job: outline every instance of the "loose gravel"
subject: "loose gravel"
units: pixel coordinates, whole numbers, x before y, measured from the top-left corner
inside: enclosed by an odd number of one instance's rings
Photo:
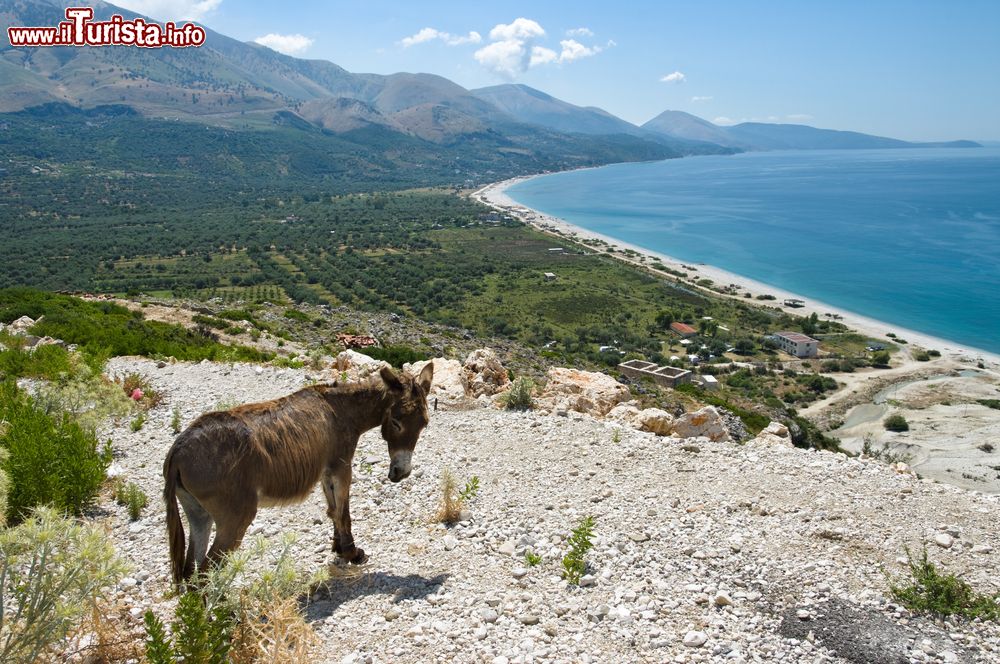
[[[355,537],[371,561],[357,570],[336,564],[331,549],[332,528],[320,490],[299,506],[261,511],[249,533],[272,538],[295,532],[294,556],[304,573],[328,572],[332,580],[303,600],[304,612],[322,641],[318,662],[1000,662],[1000,628],[991,622],[941,621],[915,616],[892,602],[884,573],[902,574],[905,546],[916,552],[926,544],[933,560],[987,594],[1000,594],[996,571],[1000,537],[995,523],[1000,499],[896,473],[883,464],[826,452],[664,438],[571,413],[568,417],[480,409],[435,412],[417,447],[413,476],[399,484],[389,483],[387,449],[376,430],[363,436],[356,455],[351,505]],[[101,507],[116,546],[134,569],[117,590],[137,623],[148,606],[169,614],[169,577],[162,503],[162,461],[173,440],[170,423],[176,407],[185,426],[205,410],[283,396],[320,377],[301,370],[243,364],[163,363],[137,358],[113,358],[109,373],[140,372],[164,398],[137,433],[124,420],[101,431],[116,447],[115,471],[141,486],[152,498],[143,519],[130,524],[125,509],[107,500]],[[570,531],[588,514],[596,519],[594,548],[587,555],[588,573],[577,588],[560,579],[561,563]],[[454,527],[434,523],[445,468],[462,484],[478,476],[479,489]],[[538,565],[528,563],[528,551],[542,558]]]

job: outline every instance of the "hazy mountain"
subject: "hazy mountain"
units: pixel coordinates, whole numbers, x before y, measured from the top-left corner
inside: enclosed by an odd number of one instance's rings
[[[0,37],[0,112],[13,112],[47,103],[60,102],[84,108],[115,104],[129,106],[145,117],[176,119],[243,129],[291,125],[289,112],[330,132],[344,133],[362,130],[401,133],[437,144],[453,144],[480,136],[507,150],[534,150],[548,144],[566,157],[575,153],[578,161],[607,160],[613,152],[620,159],[655,159],[702,151],[703,146],[675,145],[677,141],[638,137],[642,130],[598,110],[580,109],[602,119],[604,130],[597,125],[585,132],[529,122],[437,75],[416,73],[382,75],[350,72],[330,62],[293,58],[253,43],[244,43],[209,30],[205,46],[185,49],[79,48],[15,49]],[[50,0],[0,0],[0,17],[5,25],[55,25],[64,18],[64,5]],[[617,141],[566,137],[563,133],[630,134],[636,138]],[[94,19],[105,19],[115,12],[132,18],[138,14],[96,1]],[[572,105],[549,98],[553,104]]]
[[[594,107],[582,107],[560,100],[529,86],[518,84],[506,84],[471,90],[471,94],[490,103],[520,121],[539,125],[567,133],[602,134],[622,134],[641,135],[645,133],[640,128],[601,109]]]
[[[739,147],[733,137],[728,134],[726,129],[694,115],[681,111],[667,110],[642,125],[642,129],[673,137],[699,141],[704,141],[726,146]]]
[[[706,141],[729,147],[747,150],[832,149],[869,149],[931,147],[977,147],[976,143],[969,141],[918,143],[854,132],[814,128],[807,125],[759,123],[750,122],[729,126],[720,126],[686,112],[668,110],[642,125],[643,129],[653,131],[669,137]]]

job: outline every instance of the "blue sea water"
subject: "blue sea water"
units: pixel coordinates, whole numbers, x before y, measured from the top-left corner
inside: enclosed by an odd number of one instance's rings
[[[512,200],[610,237],[694,263],[704,262],[859,314],[1000,354],[1000,148],[765,152],[625,164],[549,175],[521,182],[506,190]]]

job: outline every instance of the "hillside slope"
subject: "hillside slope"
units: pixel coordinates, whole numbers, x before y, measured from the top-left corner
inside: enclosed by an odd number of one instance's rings
[[[435,412],[416,449],[414,476],[398,485],[386,481],[386,445],[374,432],[363,437],[356,456],[352,506],[355,536],[372,558],[361,570],[331,566],[332,582],[306,600],[306,614],[322,640],[313,656],[324,661],[427,661],[671,661],[750,660],[798,662],[906,662],[920,652],[920,661],[994,662],[1000,655],[1000,628],[994,623],[950,623],[946,629],[888,603],[883,567],[896,575],[905,545],[916,551],[930,540],[930,557],[983,591],[997,593],[996,558],[1000,543],[993,519],[1000,499],[918,480],[875,462],[789,448],[662,438],[570,413],[570,417],[478,409]],[[221,402],[254,401],[283,395],[306,383],[305,371],[245,365],[171,364],[160,367],[151,360],[117,358],[108,365],[111,373],[140,372],[165,396],[141,431],[133,433],[125,423],[104,430],[122,454],[116,463],[123,476],[154,496],[161,490],[160,462],[172,441],[171,410],[178,407],[184,424]],[[133,607],[161,606],[168,587],[162,504],[155,500],[145,518],[130,525],[122,507],[106,504],[112,539],[138,570],[134,580],[121,588],[123,601]],[[294,557],[305,572],[321,571],[332,561],[323,497],[316,491],[302,506],[261,511],[250,533],[272,538],[295,532]],[[567,588],[558,575],[568,533],[587,514],[596,518],[594,548],[587,556],[595,582],[587,588]],[[432,523],[446,467],[462,482],[476,475],[480,491],[468,504],[469,517],[451,529]],[[950,549],[932,543],[945,529],[954,535]],[[525,550],[543,558],[535,568],[525,564]]]

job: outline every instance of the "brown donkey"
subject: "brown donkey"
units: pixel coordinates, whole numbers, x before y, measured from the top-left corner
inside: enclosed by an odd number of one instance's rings
[[[334,525],[334,551],[356,565],[368,559],[363,550],[354,546],[349,509],[352,463],[359,437],[379,425],[390,455],[389,479],[397,483],[411,473],[411,456],[419,436],[429,419],[426,399],[433,376],[433,364],[428,364],[417,378],[396,374],[387,367],[368,383],[309,386],[281,399],[203,414],[177,437],[164,462],[166,517],[173,578],[180,585],[197,570],[218,562],[225,554],[239,546],[259,507],[294,503],[304,500],[320,480]],[[176,501],[184,508],[190,529],[190,541],[185,554],[185,536]],[[217,533],[209,551],[208,545],[213,522]]]

